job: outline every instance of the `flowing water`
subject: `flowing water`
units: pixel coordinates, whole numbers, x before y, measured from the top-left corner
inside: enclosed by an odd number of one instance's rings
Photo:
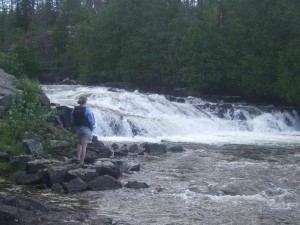
[[[77,103],[78,97],[83,94],[88,96],[88,105],[91,107],[96,119],[96,131],[93,133],[105,141],[147,141],[158,142],[162,140],[177,142],[182,142],[216,144],[232,143],[239,144],[250,144],[255,143],[260,144],[289,143],[300,143],[300,121],[299,116],[296,111],[290,109],[282,110],[277,109],[272,106],[255,106],[244,103],[238,103],[230,104],[223,101],[209,101],[199,98],[187,97],[189,98],[182,98],[166,97],[162,95],[154,94],[144,94],[137,91],[129,92],[122,90],[99,87],[71,86],[59,85],[42,86],[44,91],[53,103],[74,107]]]
[[[290,109],[277,109],[271,105],[255,106],[241,102],[229,103],[223,100],[206,100],[202,98],[177,98],[154,94],[146,94],[102,87],[68,86],[46,85],[42,88],[53,103],[74,107],[80,94],[89,95],[88,104],[94,113],[97,122],[95,133],[99,139],[108,144],[114,142],[140,142],[145,141],[174,143],[178,142],[185,148],[186,152],[174,154],[169,153],[163,156],[132,156],[125,159],[131,162],[141,163],[141,172],[122,175],[121,180],[124,184],[129,181],[146,182],[151,188],[137,190],[125,188],[113,191],[97,192],[85,192],[78,195],[58,196],[52,193],[46,197],[61,204],[87,211],[95,218],[100,215],[108,215],[118,224],[156,224],[160,225],[205,224],[242,224],[249,225],[300,224],[300,123],[297,111]]]

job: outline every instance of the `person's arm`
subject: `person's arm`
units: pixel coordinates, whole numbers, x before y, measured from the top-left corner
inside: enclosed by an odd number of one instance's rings
[[[91,124],[91,127],[94,127],[95,125],[95,119],[93,114],[89,108],[86,109],[86,114],[90,124]]]

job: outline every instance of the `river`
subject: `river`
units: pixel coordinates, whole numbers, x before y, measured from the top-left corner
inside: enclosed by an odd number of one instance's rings
[[[124,184],[129,181],[146,182],[151,187],[139,190],[124,188],[112,191],[96,192],[90,191],[78,194],[59,195],[44,190],[40,194],[48,201],[78,210],[85,211],[95,218],[105,214],[113,219],[115,224],[191,225],[195,224],[214,225],[224,224],[265,225],[286,224],[295,225],[300,224],[300,124],[297,112],[291,109],[281,109],[268,105],[257,106],[241,102],[212,101],[202,98],[176,98],[154,94],[150,94],[100,87],[44,85],[43,90],[53,103],[72,107],[76,105],[76,99],[82,94],[88,95],[88,104],[94,113],[97,122],[95,133],[99,139],[106,143],[134,142],[139,143],[145,141],[181,144],[186,151],[182,153],[169,153],[163,156],[130,156],[126,160],[141,164],[141,171],[122,175],[121,180]]]

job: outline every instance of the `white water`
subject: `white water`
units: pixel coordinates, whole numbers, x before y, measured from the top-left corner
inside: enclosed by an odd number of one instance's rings
[[[105,87],[98,87],[59,85],[43,85],[42,88],[52,103],[74,107],[77,103],[78,97],[83,94],[88,96],[88,105],[92,110],[96,119],[96,128],[94,134],[104,141],[146,141],[159,142],[163,140],[178,142],[188,142],[214,144],[222,144],[226,143],[237,144],[247,144],[280,145],[300,144],[300,122],[299,117],[296,111],[262,110],[269,107],[256,108],[258,107],[245,104],[234,104],[227,108],[222,107],[222,103],[218,103],[209,102],[199,98],[188,97],[183,103],[170,101],[164,95],[152,94],[144,94],[137,91],[129,92],[122,90],[118,90],[110,91],[110,89]]]

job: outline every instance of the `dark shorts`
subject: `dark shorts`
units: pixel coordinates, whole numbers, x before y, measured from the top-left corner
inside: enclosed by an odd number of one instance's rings
[[[87,144],[92,142],[92,131],[88,128],[84,129],[80,128],[76,130],[76,136],[78,144]]]

